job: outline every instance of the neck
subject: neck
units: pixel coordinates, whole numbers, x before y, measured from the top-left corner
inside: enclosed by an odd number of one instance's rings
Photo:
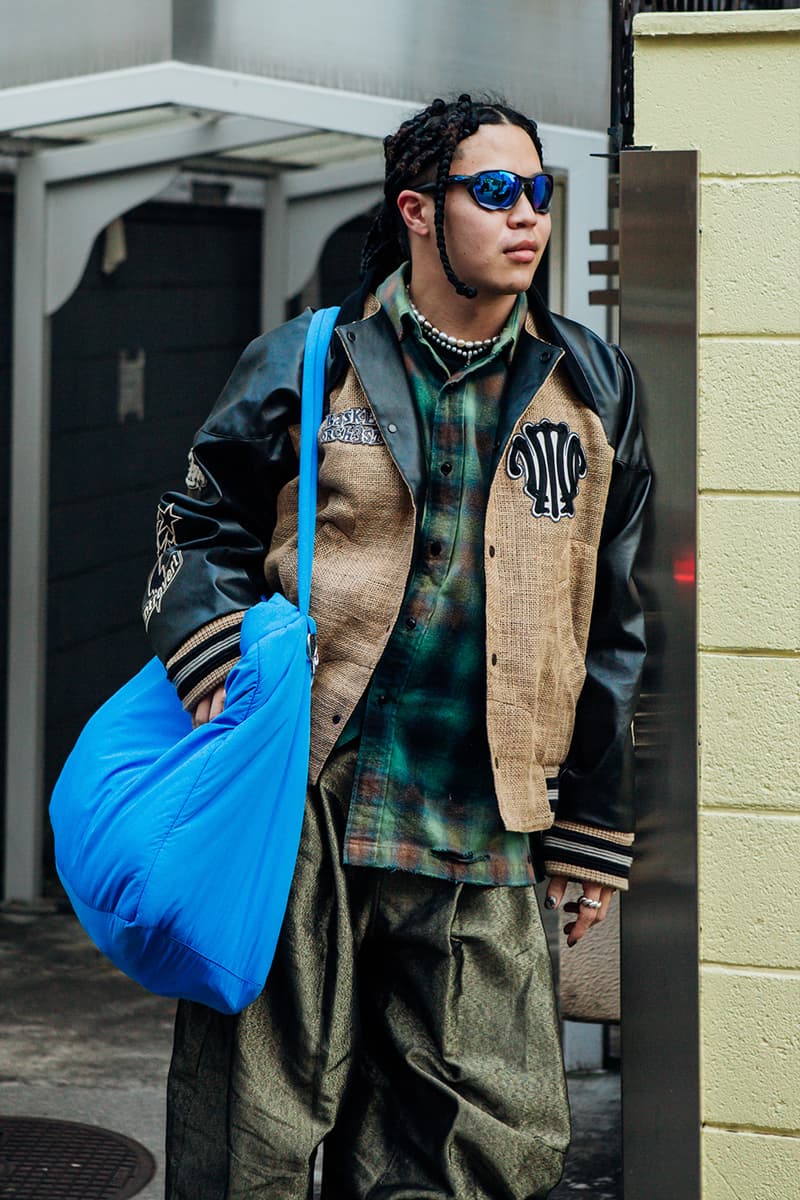
[[[484,297],[479,294],[473,301],[459,295],[445,279],[445,284],[449,294],[439,286],[426,286],[425,281],[419,281],[412,275],[409,287],[411,297],[416,308],[435,326],[449,335],[467,340],[483,340],[498,335],[506,323],[516,301],[516,295],[504,295]]]

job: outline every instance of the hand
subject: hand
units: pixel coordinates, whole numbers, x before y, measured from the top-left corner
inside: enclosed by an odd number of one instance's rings
[[[224,710],[226,695],[224,684],[220,684],[214,691],[200,700],[192,714],[192,727],[196,728],[212,720]]]
[[[584,896],[590,899],[600,901],[601,907],[596,909],[581,905],[577,900],[564,904],[564,911],[577,914],[576,920],[567,923],[564,928],[564,933],[567,938],[567,946],[572,947],[597,923],[601,922],[605,919],[610,901],[615,889],[592,882],[574,881],[580,884]],[[557,908],[561,903],[569,880],[562,876],[553,876],[547,888],[546,903],[547,908]]]

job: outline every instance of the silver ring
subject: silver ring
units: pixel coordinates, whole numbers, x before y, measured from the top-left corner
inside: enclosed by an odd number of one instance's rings
[[[597,900],[592,899],[584,895],[581,895],[578,902],[581,906],[595,910],[602,908],[602,902]]]

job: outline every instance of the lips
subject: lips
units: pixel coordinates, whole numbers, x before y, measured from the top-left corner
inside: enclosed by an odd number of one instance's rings
[[[510,247],[504,251],[506,256],[517,262],[524,263],[532,262],[535,258],[538,251],[536,244],[531,242],[522,242]]]

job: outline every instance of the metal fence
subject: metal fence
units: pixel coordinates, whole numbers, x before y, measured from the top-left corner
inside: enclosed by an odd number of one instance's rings
[[[641,0],[637,3],[635,2],[624,5],[631,10],[631,16],[638,12],[710,12],[787,9],[796,6],[796,0],[761,0],[761,2],[747,2],[747,0]]]

